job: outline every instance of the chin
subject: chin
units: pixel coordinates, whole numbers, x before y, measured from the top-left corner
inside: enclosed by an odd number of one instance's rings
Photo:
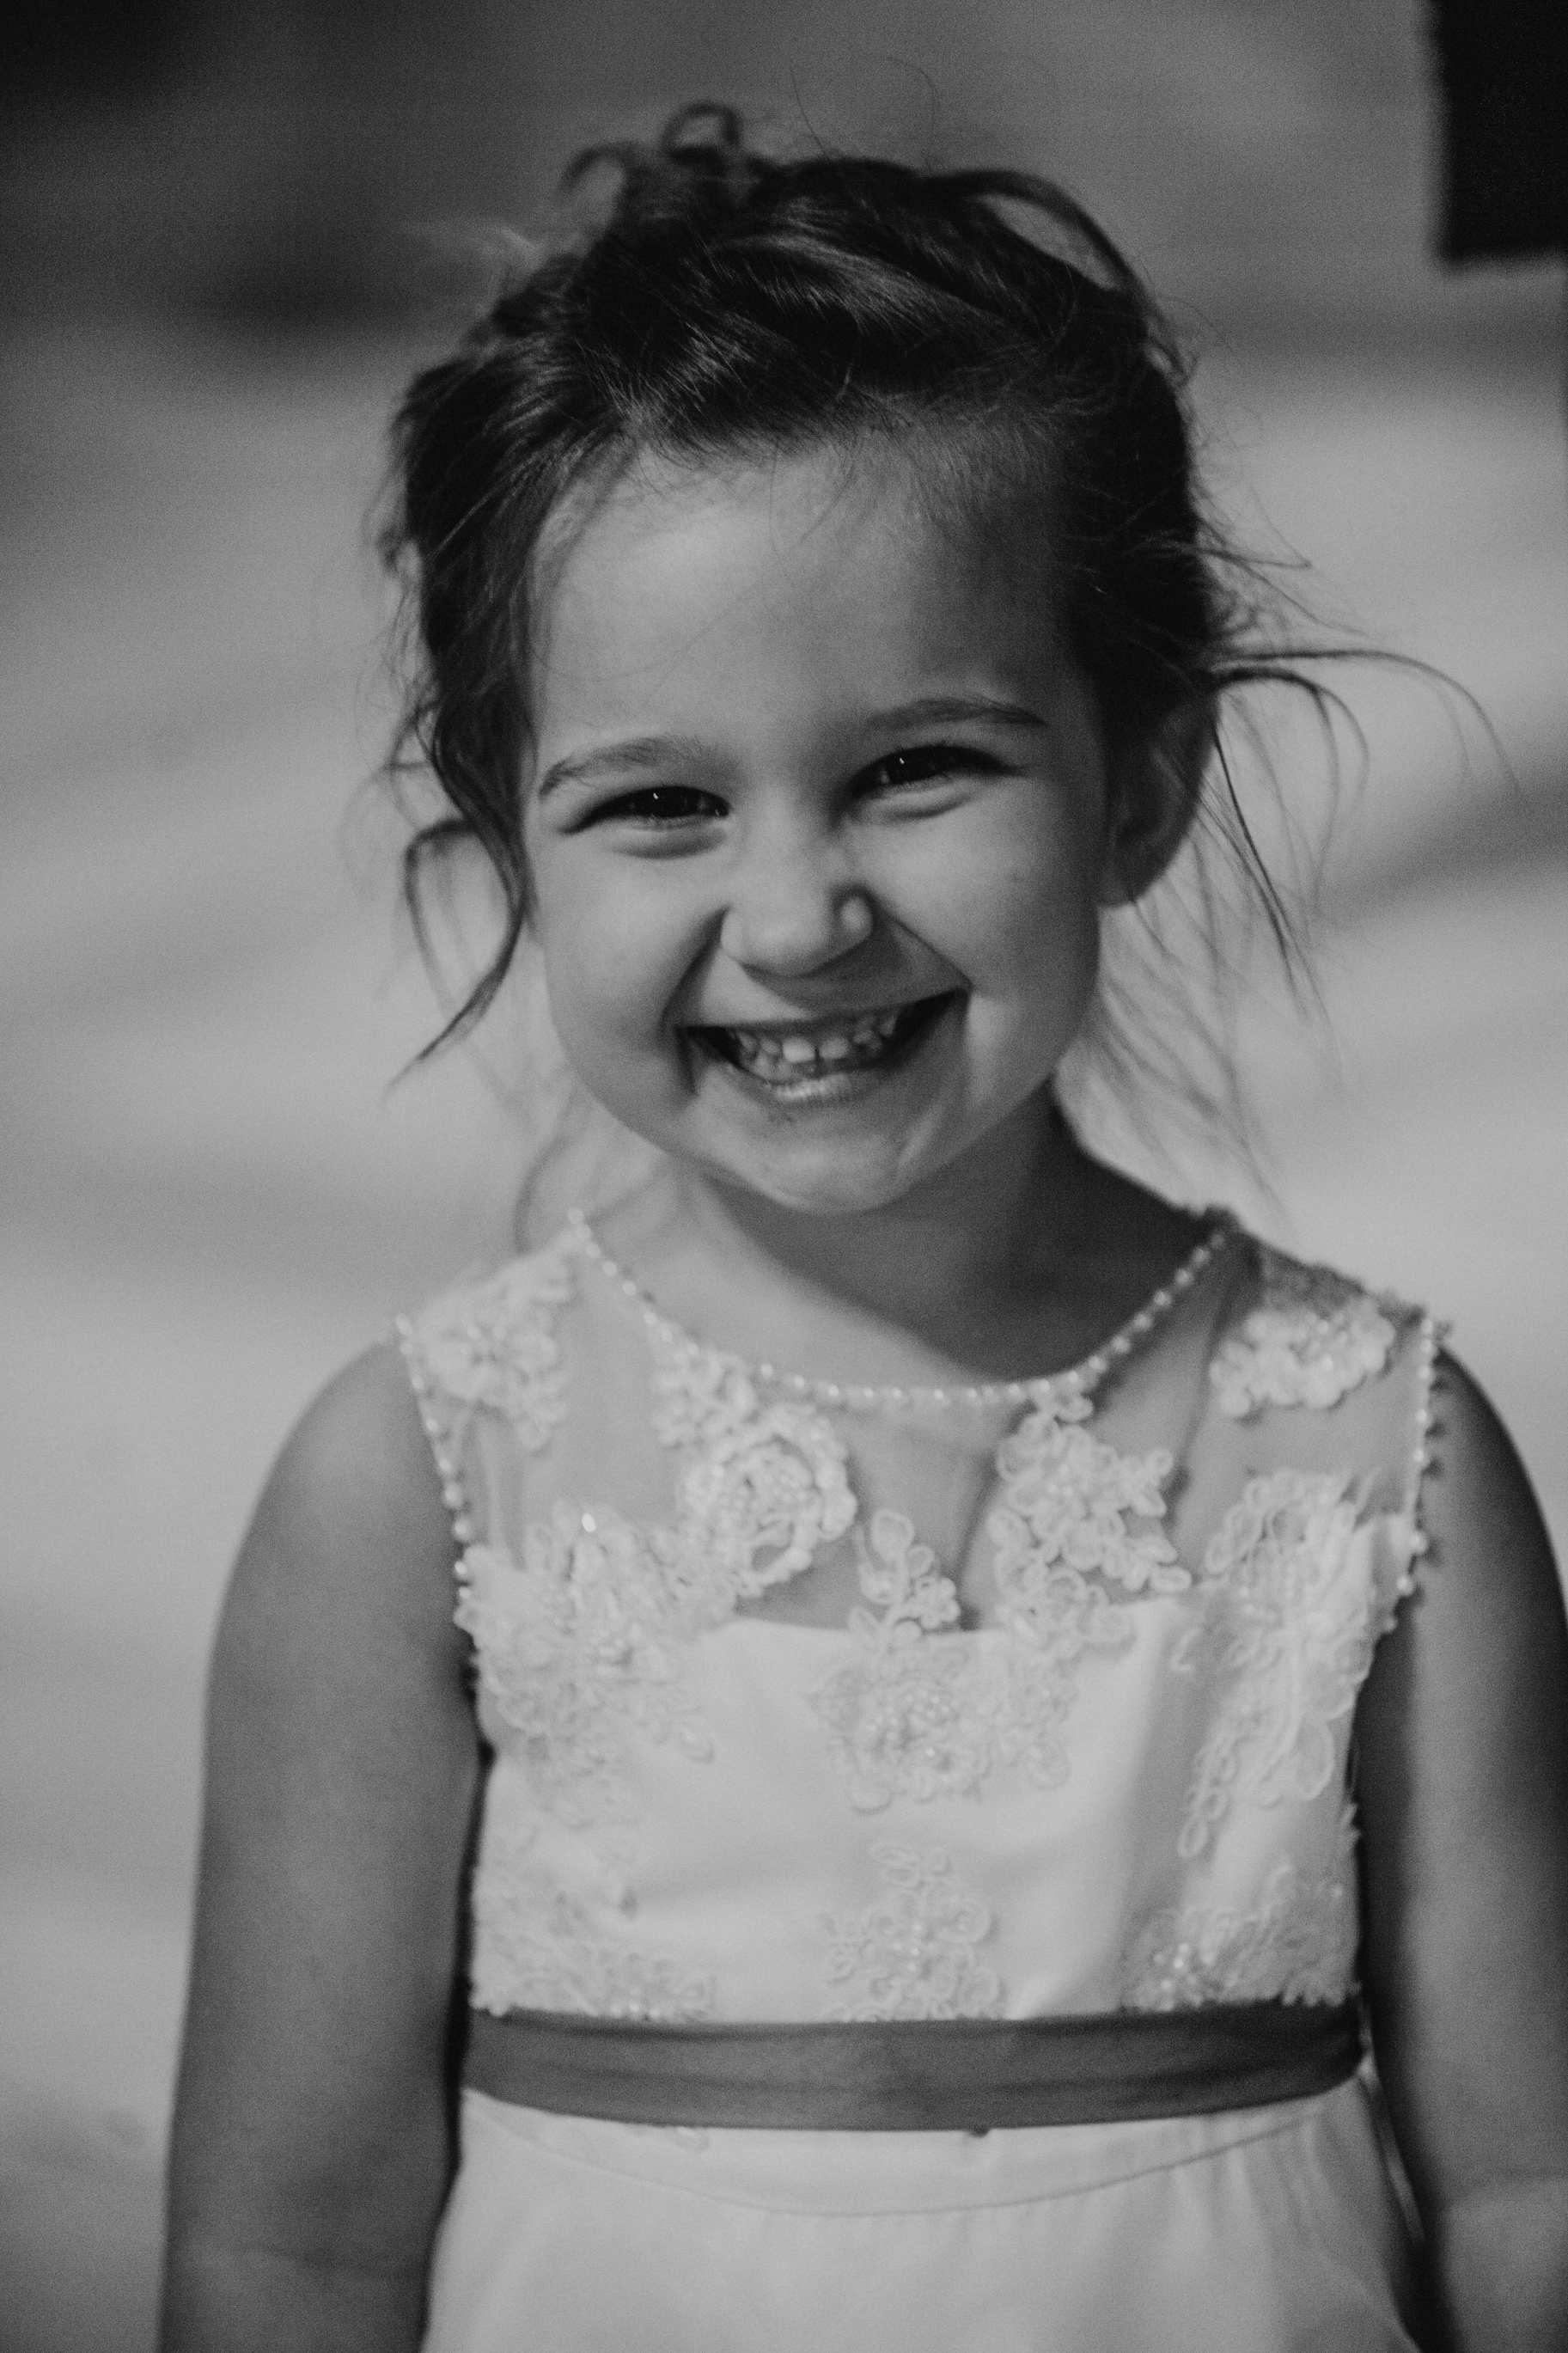
[[[923,1164],[912,1166],[881,1151],[793,1157],[783,1165],[742,1166],[710,1164],[709,1175],[724,1187],[754,1193],[781,1208],[802,1215],[839,1216],[872,1213],[893,1206],[933,1172]]]

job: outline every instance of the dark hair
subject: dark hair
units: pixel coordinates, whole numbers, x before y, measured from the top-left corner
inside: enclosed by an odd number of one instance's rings
[[[821,154],[774,162],[751,152],[730,109],[700,104],[678,112],[657,142],[593,148],[576,159],[562,186],[574,215],[565,236],[512,281],[451,355],[415,377],[394,427],[397,508],[382,543],[409,596],[413,664],[395,768],[428,767],[447,806],[416,832],[405,853],[405,891],[423,943],[422,887],[455,848],[477,844],[501,889],[501,940],[434,1046],[477,1020],[504,980],[530,913],[520,784],[527,736],[525,582],[542,529],[570,495],[646,453],[689,460],[906,433],[952,448],[951,480],[1034,477],[1046,488],[1067,632],[1094,695],[1112,756],[1186,708],[1213,734],[1217,697],[1229,686],[1286,672],[1261,645],[1247,575],[1201,512],[1194,486],[1184,364],[1163,315],[1137,273],[1077,203],[1052,183],[1012,170],[921,171],[885,160]],[[1231,841],[1282,946],[1289,924],[1249,836],[1222,751],[1217,763]]]

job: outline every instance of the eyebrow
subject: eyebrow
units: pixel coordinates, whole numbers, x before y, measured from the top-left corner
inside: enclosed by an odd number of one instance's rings
[[[868,733],[906,725],[958,724],[986,722],[1042,731],[1048,723],[1044,716],[1029,707],[984,696],[942,696],[920,699],[872,715],[866,724]]]
[[[541,780],[536,797],[540,802],[563,785],[593,783],[606,776],[653,772],[679,763],[694,763],[706,757],[700,743],[690,737],[654,735],[626,739],[563,757],[552,764]],[[984,696],[940,696],[920,699],[869,715],[862,726],[864,734],[884,733],[902,727],[984,723],[1043,730],[1048,722],[1032,708]]]
[[[595,781],[605,776],[656,771],[674,763],[697,761],[706,755],[695,738],[673,736],[647,736],[628,739],[563,757],[552,765],[540,782],[536,797],[541,801],[561,786]]]

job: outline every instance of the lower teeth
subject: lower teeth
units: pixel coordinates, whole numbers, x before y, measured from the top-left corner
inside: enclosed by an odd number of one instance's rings
[[[738,1066],[746,1072],[772,1082],[793,1082],[841,1073],[850,1073],[875,1066],[887,1051],[885,1046],[874,1053],[865,1052],[835,1060],[818,1058],[807,1062],[736,1058]]]

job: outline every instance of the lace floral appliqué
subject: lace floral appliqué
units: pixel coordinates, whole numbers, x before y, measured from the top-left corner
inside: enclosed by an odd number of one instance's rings
[[[846,1447],[824,1415],[795,1401],[763,1405],[746,1373],[716,1352],[656,1329],[650,1336],[654,1366],[655,1435],[685,1456],[677,1479],[679,1538],[739,1599],[750,1599],[806,1568],[820,1547],[846,1533],[857,1515],[857,1502],[848,1482]]]
[[[625,1728],[632,1725],[655,1742],[674,1737],[695,1761],[707,1761],[713,1747],[679,1672],[676,1644],[702,1622],[710,1602],[681,1573],[674,1545],[658,1531],[644,1532],[612,1513],[583,1514],[562,1504],[552,1518],[529,1529],[521,1563],[500,1546],[474,1546],[465,1556],[466,1587],[457,1606],[456,1620],[475,1642],[482,1690],[517,1737],[516,1752],[541,1802],[574,1828],[629,1820],[623,1784]]]
[[[1159,1520],[1169,1455],[1121,1456],[1076,1426],[1090,1410],[1086,1398],[1047,1398],[997,1452],[1006,1501],[988,1520],[1005,1644],[982,1647],[924,1639],[957,1619],[957,1595],[901,1514],[878,1513],[858,1566],[862,1591],[870,1606],[851,1613],[856,1657],[815,1696],[831,1758],[854,1806],[874,1810],[896,1799],[974,1795],[995,1767],[1021,1763],[1040,1787],[1059,1784],[1068,1771],[1061,1732],[1077,1698],[1077,1663],[1086,1651],[1118,1651],[1131,1639],[1131,1620],[1113,1592],[1178,1591],[1192,1582],[1161,1528],[1131,1529],[1129,1515]]]
[[[931,1549],[915,1542],[912,1525],[904,1515],[881,1510],[873,1515],[868,1546],[862,1537],[858,1564],[859,1586],[870,1607],[854,1609],[849,1622],[857,1657],[819,1689],[814,1701],[826,1737],[829,1757],[854,1805],[868,1811],[886,1806],[896,1795],[920,1799],[972,1793],[991,1762],[993,1728],[968,1646],[924,1642],[922,1636],[957,1620],[960,1604],[951,1581],[937,1570]]]
[[[987,1524],[998,1548],[997,1574],[1004,1598],[1016,1611],[1035,1615],[1058,1574],[1094,1574],[1128,1591],[1184,1591],[1192,1582],[1162,1527],[1129,1530],[1128,1514],[1157,1522],[1166,1511],[1163,1487],[1173,1465],[1164,1449],[1142,1457],[1121,1455],[1079,1426],[1092,1411],[1088,1397],[1072,1395],[1043,1402],[998,1449],[997,1464],[1005,1483],[1005,1503]]]
[[[614,1930],[596,1924],[588,1906],[527,1866],[525,1840],[514,1839],[481,1854],[473,1891],[474,1945],[470,1997],[473,2006],[500,2014],[515,2007],[641,2019],[699,2020],[712,2016],[717,2003],[714,1979],[664,1955],[649,1952]]]
[[[1342,1816],[1335,1862],[1321,1877],[1304,1878],[1293,1861],[1282,1861],[1270,1874],[1257,1907],[1238,1910],[1196,1905],[1153,1914],[1132,1942],[1123,1959],[1121,2007],[1166,2011],[1214,2002],[1271,2000],[1332,2003],[1344,1999],[1352,1981],[1358,1931],[1357,1909],[1350,1873],[1354,1836],[1352,1813],[1348,1807]]]
[[[1379,1640],[1411,1583],[1411,1529],[1405,1515],[1384,1514],[1362,1522],[1346,1478],[1286,1468],[1250,1482],[1216,1532],[1205,1557],[1199,1592],[1200,1616],[1173,1655],[1173,1669],[1217,1679],[1222,1695],[1214,1728],[1199,1750],[1177,1846],[1184,1857],[1197,1855],[1236,1799],[1261,1805],[1316,1799],[1342,1767],[1342,1727],[1350,1715]]]
[[[674,1737],[694,1760],[707,1761],[713,1748],[680,1672],[680,1647],[768,1586],[800,1573],[822,1545],[844,1534],[857,1514],[842,1444],[824,1417],[801,1405],[763,1406],[747,1378],[710,1350],[666,1344],[656,1355],[658,1437],[681,1450],[676,1525],[639,1527],[606,1507],[584,1513],[563,1504],[527,1530],[521,1559],[501,1546],[477,1545],[467,1553],[457,1620],[475,1641],[482,1691],[517,1736],[516,1752],[538,1799],[571,1827],[596,1830],[601,1849],[625,1865],[630,1855],[634,1823],[626,1787],[625,1739],[630,1726],[657,1742]],[[442,1375],[498,1403],[522,1356],[546,1365],[541,1347],[555,1345],[541,1322],[532,1343],[504,1330],[499,1311],[489,1324],[462,1321]]]
[[[823,1924],[832,1942],[823,1969],[827,1982],[844,1991],[823,2016],[838,2020],[931,2019],[996,2015],[1002,1990],[996,1972],[978,1959],[976,1949],[992,1931],[991,1914],[982,1903],[952,1883],[949,1857],[942,1852],[880,1842],[870,1850],[886,1894],[864,1912],[843,1920],[826,1916]]]
[[[425,1375],[433,1385],[455,1401],[486,1407],[504,1416],[527,1451],[542,1451],[566,1411],[565,1378],[553,1327],[555,1311],[572,1297],[575,1271],[569,1253],[558,1247],[518,1261],[487,1282],[443,1297],[414,1327],[415,1346]]]
[[[1264,1284],[1262,1303],[1246,1317],[1239,1333],[1222,1344],[1211,1363],[1210,1377],[1222,1411],[1242,1420],[1265,1406],[1329,1409],[1363,1381],[1383,1372],[1396,1337],[1394,1326],[1375,1300],[1331,1270],[1305,1266],[1267,1250],[1263,1255]]]

